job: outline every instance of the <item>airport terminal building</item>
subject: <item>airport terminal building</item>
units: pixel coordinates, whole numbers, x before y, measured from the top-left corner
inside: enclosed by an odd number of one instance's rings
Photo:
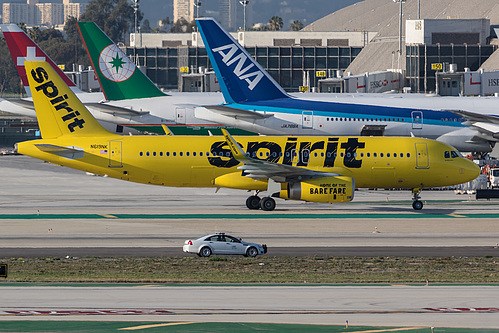
[[[358,32],[323,32],[319,33],[303,32],[246,31],[233,34],[235,39],[244,46],[251,56],[255,57],[265,70],[287,91],[298,91],[304,82],[304,73],[308,73],[312,86],[316,86],[316,82],[320,77],[315,76],[315,72],[328,72],[324,75],[335,75],[344,71],[351,63],[375,34],[364,31]],[[212,70],[206,50],[198,33],[190,34],[131,34],[131,46],[126,48],[126,54],[140,66],[145,68],[147,75],[162,88],[169,89],[179,89],[180,75],[190,73],[197,73]]]
[[[495,0],[482,0],[479,4],[463,0],[435,0],[431,6],[417,6],[418,1],[412,0],[402,3],[403,15],[399,16],[399,5],[385,0],[365,0],[330,14],[310,24],[300,31],[241,31],[232,33],[233,37],[244,46],[286,91],[295,92],[305,85],[312,91],[318,91],[320,80],[330,79],[339,81],[343,88],[324,90],[338,92],[356,92],[346,89],[348,77],[383,72],[397,73],[402,77],[398,86],[399,91],[422,93],[433,93],[448,90],[450,94],[460,94],[463,90],[458,80],[450,81],[439,74],[447,72],[476,72],[487,62],[486,71],[499,71],[499,61],[489,61],[499,47],[497,32],[499,25],[499,7]],[[130,46],[126,48],[126,54],[145,70],[148,76],[162,88],[171,90],[204,91],[200,82],[193,79],[188,86],[182,79],[192,75],[200,78],[211,68],[205,48],[197,32],[178,34],[130,34]],[[435,7],[446,9],[441,11],[434,11]],[[446,88],[442,82],[436,81],[445,79]],[[367,90],[358,92],[377,92]],[[399,34],[400,21],[402,25]]]

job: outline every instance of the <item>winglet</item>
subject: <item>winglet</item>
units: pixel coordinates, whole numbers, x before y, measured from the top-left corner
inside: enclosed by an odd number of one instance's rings
[[[24,66],[24,61],[47,61],[56,72],[73,91],[78,92],[82,92],[76,86],[62,71],[38,46],[20,27],[15,24],[1,24],[0,27],[17,70],[20,76],[28,96],[31,96],[26,70]]]
[[[105,96],[109,100],[135,99],[166,96],[121,50],[94,22],[78,22],[78,28],[95,72],[98,77],[100,84]]]
[[[246,154],[236,141],[233,138],[226,129],[222,128],[221,130],[224,136],[233,156],[236,160],[240,161],[240,162],[248,160]]]
[[[212,18],[198,18],[196,21],[210,60],[220,84],[222,92],[227,103],[238,103],[272,99],[289,98],[289,96],[269,74],[263,69],[259,63],[255,61],[243,47]]]

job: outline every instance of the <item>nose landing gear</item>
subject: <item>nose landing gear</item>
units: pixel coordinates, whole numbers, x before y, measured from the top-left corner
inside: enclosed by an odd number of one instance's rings
[[[413,202],[412,206],[414,210],[421,210],[423,207],[424,206],[422,201],[418,200],[422,198],[420,196],[421,190],[418,188],[416,188],[412,190],[413,196]]]

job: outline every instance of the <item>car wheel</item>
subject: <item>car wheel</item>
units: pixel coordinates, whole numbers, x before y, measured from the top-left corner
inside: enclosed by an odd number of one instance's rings
[[[252,257],[256,257],[258,255],[258,251],[255,247],[251,247],[247,249],[246,254],[247,256]]]
[[[212,254],[212,250],[208,247],[203,247],[200,252],[200,255],[203,257],[208,257]]]

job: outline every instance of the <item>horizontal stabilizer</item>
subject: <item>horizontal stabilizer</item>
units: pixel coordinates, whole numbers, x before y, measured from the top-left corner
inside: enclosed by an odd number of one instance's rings
[[[235,108],[222,105],[214,105],[210,106],[202,106],[205,108],[213,112],[229,117],[238,118],[259,119],[263,119],[268,118],[273,116],[273,114],[266,114],[260,113],[253,111]]]
[[[114,115],[127,116],[139,116],[148,114],[151,112],[145,111],[138,111],[127,108],[112,105],[101,103],[85,103],[85,107],[86,106],[91,109],[94,110]]]
[[[8,101],[13,104],[27,109],[34,110],[35,110],[34,104],[33,101],[29,100],[17,99],[9,99]]]
[[[64,147],[48,144],[35,144],[35,146],[39,149],[44,152],[53,154],[69,159],[76,159],[83,158],[84,154],[84,153],[83,149],[71,146],[72,147]]]

